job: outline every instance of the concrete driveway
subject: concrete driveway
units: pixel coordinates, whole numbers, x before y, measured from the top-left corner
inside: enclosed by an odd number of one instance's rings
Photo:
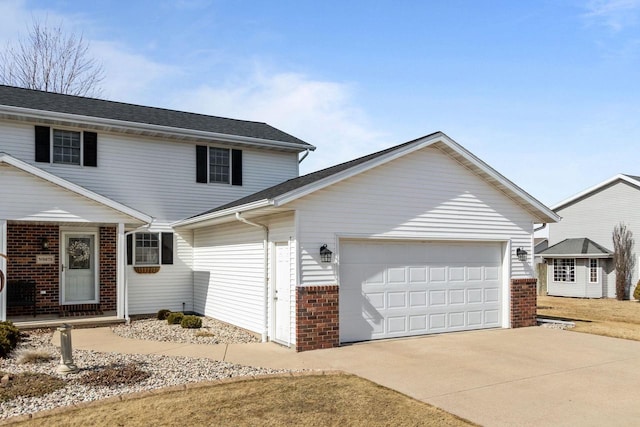
[[[485,426],[570,426],[637,425],[640,421],[640,407],[637,403],[640,390],[640,342],[617,339],[538,327],[517,329],[503,329],[435,335],[417,338],[381,341],[351,345],[335,349],[296,353],[274,345],[229,345],[223,358],[227,361],[269,367],[285,367],[337,369],[353,373]]]

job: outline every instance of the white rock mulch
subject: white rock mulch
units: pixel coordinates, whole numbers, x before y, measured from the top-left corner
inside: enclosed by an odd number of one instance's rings
[[[168,325],[167,322],[155,319],[146,319],[134,320],[128,325],[119,325],[112,328],[113,332],[121,337],[139,339],[169,342],[191,343],[204,344],[223,344],[260,342],[259,337],[247,331],[214,319],[206,317],[201,317],[203,322],[201,329],[191,329],[183,328],[179,325]]]
[[[0,371],[15,374],[23,372],[36,372],[59,376],[68,382],[64,388],[40,397],[20,398],[0,403],[0,419],[29,414],[58,407],[93,401],[119,395],[190,383],[242,376],[251,376],[291,372],[286,370],[278,370],[244,366],[201,358],[175,357],[156,355],[131,355],[78,350],[73,351],[74,362],[81,371],[63,376],[56,373],[60,355],[59,348],[51,343],[52,331],[32,331],[27,338],[23,340],[9,358],[0,360]],[[125,365],[130,363],[138,363],[140,369],[149,373],[149,378],[137,384],[110,387],[81,385],[75,381],[83,375],[114,365]],[[156,335],[161,328],[159,322],[135,321],[129,329],[130,337],[149,339],[141,330]],[[237,341],[233,341],[235,335],[232,329],[237,329],[224,324],[220,331],[209,328],[216,337],[207,337],[217,342],[251,342],[255,337],[236,336]],[[17,360],[22,352],[34,350],[49,352],[53,358],[50,362],[19,364]],[[174,339],[201,339],[182,335],[176,328],[168,327]],[[121,334],[126,327],[117,327]]]

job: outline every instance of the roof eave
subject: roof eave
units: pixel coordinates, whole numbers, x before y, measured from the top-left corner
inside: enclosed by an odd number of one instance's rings
[[[125,131],[131,131],[141,134],[147,133],[162,134],[179,138],[202,138],[237,144],[273,148],[298,152],[309,150],[313,151],[317,148],[310,144],[304,145],[288,142],[205,131],[142,123],[88,116],[19,107],[0,105],[0,114],[13,115],[17,117],[25,117],[37,120],[50,120],[67,121],[71,123],[92,126],[102,126]]]
[[[11,156],[5,153],[0,153],[0,161],[9,164],[32,175],[36,176],[60,187],[66,189],[103,205],[118,211],[126,215],[145,223],[149,223],[153,222],[153,217],[136,210],[85,188],[35,167]]]
[[[538,253],[534,255],[544,258],[613,258],[613,254],[604,254],[600,253],[594,254],[550,254]]]
[[[261,200],[209,213],[192,217],[177,221],[171,224],[172,227],[181,228],[186,228],[186,229],[205,226],[209,223],[227,216],[235,215],[236,212],[241,212],[254,211],[262,208],[274,206],[274,201],[271,199],[263,199]]]
[[[554,211],[564,207],[579,199],[583,198],[605,186],[609,185],[618,180],[624,181],[635,186],[640,186],[640,182],[626,175],[622,174],[618,174],[602,182],[572,196],[550,207]]]

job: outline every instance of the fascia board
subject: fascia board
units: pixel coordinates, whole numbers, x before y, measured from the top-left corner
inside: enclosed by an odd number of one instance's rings
[[[0,162],[4,162],[35,176],[94,201],[146,223],[151,223],[154,218],[150,216],[92,191],[35,167],[4,153],[0,155]]]
[[[219,211],[197,216],[190,218],[177,221],[171,224],[172,227],[181,227],[194,226],[204,222],[220,218],[231,215],[235,215],[236,212],[244,212],[274,205],[271,199],[264,199],[259,201],[237,206]]]
[[[414,143],[398,149],[364,163],[358,165],[289,192],[281,195],[274,198],[274,206],[280,206],[312,193],[328,186],[339,182],[391,161],[412,152],[434,144],[440,140],[442,133],[438,133],[431,136],[419,140]]]
[[[561,217],[548,207],[523,190],[470,152],[448,137],[444,134],[443,140],[450,148],[471,162],[476,167],[491,177],[499,182],[507,188],[546,216],[556,221],[553,222],[559,222]]]
[[[596,258],[600,259],[605,258],[612,258],[614,254],[550,254],[536,253],[535,256],[539,256],[543,258],[585,258],[583,259],[590,258]]]
[[[234,135],[165,126],[160,125],[148,124],[111,119],[63,113],[9,106],[0,106],[0,113],[4,112],[8,114],[12,114],[37,120],[65,120],[76,124],[94,126],[106,126],[123,130],[131,130],[139,132],[156,132],[178,137],[186,137],[214,139],[218,141],[232,143],[271,148],[288,149],[299,152],[307,150],[313,151],[317,148],[313,145],[303,146],[294,143]]]
[[[570,197],[558,203],[551,207],[554,211],[555,210],[559,209],[571,203],[576,200],[580,199],[618,180],[622,180],[626,182],[636,186],[640,186],[640,182],[622,174],[618,174],[600,183]]]

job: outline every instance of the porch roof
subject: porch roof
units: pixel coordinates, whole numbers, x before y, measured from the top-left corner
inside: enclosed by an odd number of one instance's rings
[[[587,238],[570,238],[562,241],[541,251],[536,254],[546,258],[610,258],[613,256],[613,252],[593,241]]]

